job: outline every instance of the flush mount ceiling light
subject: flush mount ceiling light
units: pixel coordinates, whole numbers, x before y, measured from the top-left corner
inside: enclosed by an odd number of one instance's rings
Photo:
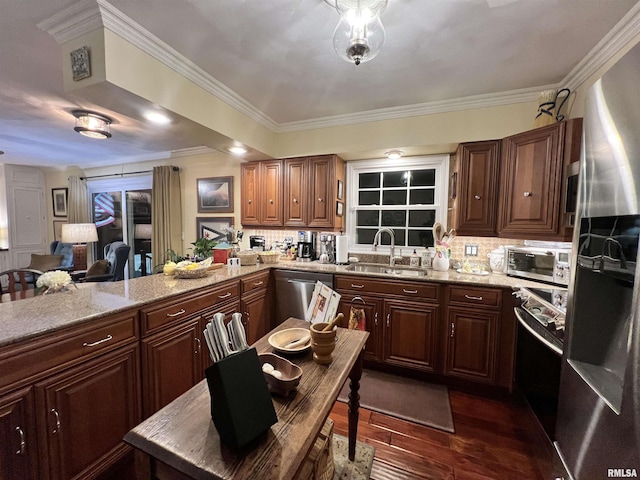
[[[72,113],[76,119],[76,125],[74,130],[87,137],[99,139],[109,138],[112,136],[110,132],[110,125],[113,121],[108,117],[92,112],[80,110],[75,110]]]
[[[241,145],[234,145],[228,149],[230,152],[238,155],[242,155],[247,153],[248,152],[247,148]]]
[[[166,125],[171,123],[171,118],[167,115],[161,112],[155,111],[149,111],[144,113],[144,117],[153,123],[161,125]]]
[[[357,65],[371,60],[380,52],[385,41],[386,35],[380,16],[386,7],[389,0],[323,0],[337,10],[340,20],[333,34],[333,46],[338,56],[349,62],[353,62]]]
[[[385,152],[385,155],[390,159],[398,159],[402,157],[404,152],[400,150],[392,150]]]

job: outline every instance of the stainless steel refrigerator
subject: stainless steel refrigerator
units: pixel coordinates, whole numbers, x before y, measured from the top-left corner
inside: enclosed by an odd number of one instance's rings
[[[640,303],[638,273],[638,249],[640,234],[640,44],[621,58],[589,91],[584,120],[584,136],[578,198],[578,217],[573,238],[572,271],[567,311],[567,328],[561,376],[555,446],[570,477],[576,480],[592,480],[612,478],[640,478]]]

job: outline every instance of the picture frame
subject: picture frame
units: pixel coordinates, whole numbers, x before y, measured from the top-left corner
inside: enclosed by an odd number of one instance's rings
[[[341,180],[337,180],[337,198],[338,200],[342,200],[343,198],[343,183]]]
[[[54,240],[59,241],[61,241],[62,235],[62,225],[67,223],[66,221],[58,220],[54,220],[53,222],[53,226]]]
[[[88,46],[84,46],[70,52],[70,56],[73,81],[78,81],[90,77],[91,73],[89,50]]]
[[[197,179],[197,191],[198,213],[234,213],[233,197],[233,176],[217,177],[201,178]]]
[[[52,194],[53,216],[56,217],[68,217],[68,188],[52,188]]]
[[[337,202],[336,203],[336,215],[340,217],[342,217],[344,212],[344,203],[339,201]]]
[[[196,217],[196,226],[197,230],[196,235],[196,239],[208,237],[209,238],[220,242],[227,239],[227,233],[223,231],[225,227],[231,227],[234,223],[234,217]]]

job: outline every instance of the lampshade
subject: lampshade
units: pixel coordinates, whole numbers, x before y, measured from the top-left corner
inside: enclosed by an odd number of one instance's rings
[[[152,224],[136,224],[134,232],[134,238],[137,239],[147,240],[151,239],[152,231]]]
[[[87,137],[99,139],[109,138],[113,135],[110,132],[110,125],[113,121],[108,117],[92,112],[77,110],[72,112],[76,119],[76,125],[74,130]]]
[[[63,243],[79,243],[94,242],[98,240],[96,225],[93,223],[80,223],[76,224],[63,224],[62,227],[61,238]]]

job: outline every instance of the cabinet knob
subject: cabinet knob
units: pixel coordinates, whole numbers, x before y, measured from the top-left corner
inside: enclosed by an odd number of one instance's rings
[[[298,201],[295,197],[293,200],[293,203],[297,204],[298,202]]]
[[[322,198],[318,198],[318,202],[322,203],[323,201],[323,199]]]
[[[250,199],[249,198],[247,203],[250,204],[252,203],[252,200]]]
[[[528,197],[532,196],[532,192],[527,192],[529,191],[525,192],[524,193],[524,197]]]
[[[199,355],[201,350],[201,342],[199,338],[195,338],[195,346],[196,348],[194,352],[197,355]]]
[[[480,195],[476,195],[475,194],[474,199],[479,200],[481,199],[481,196]]]
[[[59,414],[55,408],[53,408],[49,411],[55,415],[56,423],[56,425],[52,433],[57,433],[60,429],[61,427],[60,418]]]
[[[274,203],[273,199],[269,199],[269,203],[272,204]]]

